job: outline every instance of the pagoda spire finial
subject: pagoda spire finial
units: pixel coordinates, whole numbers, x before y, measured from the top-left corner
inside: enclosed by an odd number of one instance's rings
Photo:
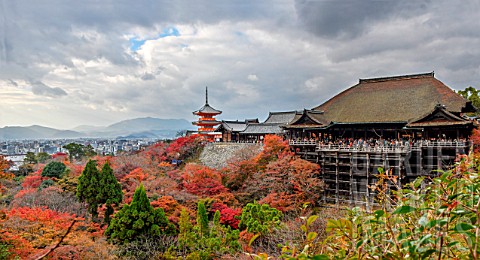
[[[208,88],[206,85],[206,100],[205,104],[208,105]]]

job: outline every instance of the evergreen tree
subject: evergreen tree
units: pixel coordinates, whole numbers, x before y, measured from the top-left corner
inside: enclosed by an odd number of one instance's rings
[[[99,183],[99,192],[97,195],[97,201],[101,204],[106,204],[106,208],[104,222],[108,224],[110,223],[110,215],[114,213],[113,205],[119,205],[123,198],[123,194],[121,185],[114,176],[113,171],[108,162],[106,162],[103,166]]]
[[[246,229],[248,232],[265,234],[271,231],[275,227],[279,226],[284,215],[278,210],[269,206],[268,204],[263,204],[261,205],[256,202],[253,203],[248,203],[242,210],[241,219],[239,223],[239,229],[244,230]]]
[[[183,208],[180,215],[179,222],[179,233],[178,238],[180,249],[185,250],[190,248],[194,246],[195,242],[195,234],[193,231],[193,226],[190,220],[190,215],[187,210]]]
[[[204,203],[200,201],[199,203],[198,201],[197,216],[197,226],[201,237],[202,236],[207,237],[209,232],[209,222],[207,213],[206,208]]]
[[[98,215],[97,209],[99,204],[99,200],[97,195],[101,193],[99,182],[101,177],[97,168],[97,162],[94,160],[89,160],[84,169],[81,175],[78,180],[77,191],[76,195],[81,202],[86,202],[88,205],[88,211],[91,215],[94,220]]]
[[[42,177],[50,177],[61,178],[61,177],[64,172],[66,168],[65,164],[64,164],[60,162],[49,162],[42,171]]]
[[[27,152],[24,159],[24,164],[37,164],[38,162],[38,161],[34,153],[32,152]]]
[[[124,205],[122,209],[116,213],[105,233],[110,239],[112,241],[116,243],[123,243],[125,244],[134,241],[138,236],[145,235],[176,234],[175,226],[169,222],[162,208],[154,209],[150,204],[143,183],[135,191],[132,202],[128,205]]]

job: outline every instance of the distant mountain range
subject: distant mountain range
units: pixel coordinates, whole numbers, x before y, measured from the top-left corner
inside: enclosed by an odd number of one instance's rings
[[[145,118],[139,118],[121,121],[117,123],[107,126],[94,126],[84,125],[76,127],[70,130],[62,130],[35,125],[26,127],[12,126],[7,126],[0,129],[0,140],[25,139],[63,139],[86,138],[152,138],[167,139],[174,138],[179,130],[190,130],[194,129],[192,124],[186,120],[182,119],[163,119],[147,117]]]

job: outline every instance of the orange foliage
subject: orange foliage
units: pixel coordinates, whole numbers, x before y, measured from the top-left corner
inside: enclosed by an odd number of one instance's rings
[[[173,224],[178,224],[180,217],[180,216],[182,209],[185,209],[193,215],[194,215],[192,211],[189,209],[181,205],[171,196],[164,196],[150,203],[155,208],[159,208],[159,207],[163,209],[170,222],[175,223]]]
[[[292,156],[294,153],[290,149],[288,142],[281,137],[276,135],[266,135],[264,139],[264,144],[263,149],[258,156],[254,159],[260,169],[264,168],[269,162],[277,159],[278,158],[282,158],[286,156]]]
[[[23,180],[22,187],[25,189],[35,189],[39,187],[42,182],[43,181],[49,178],[45,177],[42,177],[41,174],[43,170],[43,168],[41,168],[35,172],[31,173],[29,176],[25,177],[24,182]]]
[[[474,128],[470,137],[470,141],[473,143],[474,151],[475,153],[480,152],[480,129]]]
[[[191,193],[197,195],[211,196],[226,192],[229,190],[223,186],[221,181],[222,179],[221,174],[217,171],[208,167],[195,164],[187,164],[185,168],[184,173],[182,176],[183,180],[183,185],[186,190]]]
[[[122,181],[135,181],[140,182],[144,180],[148,177],[148,174],[144,173],[144,172],[142,168],[136,168],[124,177],[123,176]]]
[[[81,259],[91,253],[91,247],[102,235],[103,231],[97,224],[86,224],[82,218],[75,218],[74,214],[60,213],[49,209],[41,208],[34,208],[22,207],[20,208],[14,208],[8,211],[3,211],[4,216],[0,221],[0,230],[2,230],[3,241],[11,245],[10,252],[23,259],[29,258],[33,258],[46,252],[64,236],[68,228],[75,219],[77,221],[71,233],[69,233],[60,246],[50,255],[52,259],[61,259],[61,255],[71,257],[68,259]],[[73,255],[66,252],[76,252]]]
[[[180,137],[173,141],[165,150],[166,154],[166,159],[170,160],[174,159],[178,159],[183,160],[196,152],[195,149],[199,146],[203,145],[204,140],[201,136],[197,135],[190,135],[192,136]]]
[[[9,169],[13,164],[13,162],[9,160],[6,160],[4,155],[0,155],[0,172],[3,172]]]

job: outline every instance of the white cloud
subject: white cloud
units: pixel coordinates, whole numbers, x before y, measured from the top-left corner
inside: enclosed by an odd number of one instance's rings
[[[254,74],[251,74],[247,76],[247,79],[251,81],[258,81],[258,77]]]

